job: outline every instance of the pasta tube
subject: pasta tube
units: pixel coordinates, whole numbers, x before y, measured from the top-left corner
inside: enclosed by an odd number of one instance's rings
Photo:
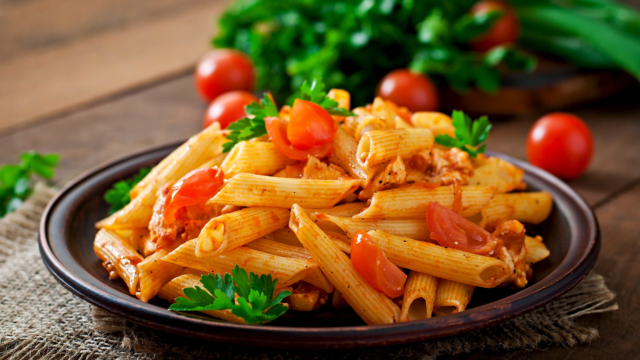
[[[401,321],[408,321],[430,318],[432,316],[433,308],[436,296],[436,290],[438,285],[439,279],[433,276],[413,271],[411,271],[406,282],[402,306]]]
[[[305,209],[306,215],[312,216],[317,213],[324,213],[328,215],[344,217],[350,217],[355,215],[359,213],[366,207],[366,203],[362,202],[355,202],[339,205],[331,208],[315,209]]]
[[[226,251],[232,250],[250,242],[276,230],[283,228],[288,224],[289,214],[289,209],[269,207],[258,207],[254,208],[247,208],[216,217],[210,220],[201,231],[197,239],[196,252],[196,256],[201,257],[211,257],[216,256]]]
[[[485,288],[493,288],[507,279],[508,275],[506,266],[501,260],[486,256],[482,256],[429,243],[389,234],[381,231],[374,230],[368,232],[372,237],[374,242],[383,249],[389,260],[398,266],[437,277]]]
[[[475,287],[475,286],[464,284],[458,282],[447,280],[441,280],[438,286],[436,296],[434,308],[434,312],[436,316],[441,316],[464,311],[471,300]]]
[[[528,193],[520,193],[496,194],[488,203],[482,211],[483,217],[483,221],[482,225],[491,224],[500,220],[517,220],[525,223],[538,224],[545,220],[549,215],[552,209],[553,201],[551,194],[544,192],[530,192]]]
[[[180,242],[175,242],[172,246],[158,250],[138,264],[139,276],[139,291],[136,295],[142,302],[147,302],[153,298],[167,282],[178,276],[184,271],[185,267],[160,260],[165,256],[179,246]]]
[[[380,230],[395,235],[407,237],[417,240],[429,240],[430,232],[425,219],[365,219],[341,217],[332,216],[325,214],[317,214],[316,217],[319,220],[324,220],[329,221],[341,228],[350,239],[355,232],[361,229],[366,231],[375,230]]]
[[[411,121],[414,126],[418,128],[423,128],[431,130],[434,136],[441,135],[448,135],[455,138],[455,128],[452,123],[452,119],[448,115],[438,112],[416,112],[411,116]]]
[[[368,167],[392,160],[398,156],[404,158],[408,158],[422,150],[429,149],[433,146],[434,138],[430,130],[426,129],[421,129],[414,128],[410,129],[386,130],[375,130],[364,133],[358,144],[357,150],[358,160],[361,165],[368,168]]]
[[[526,235],[525,240],[526,256],[525,261],[530,264],[536,263],[547,258],[550,254],[550,252],[542,241],[542,237],[538,236],[534,238],[527,236]]]
[[[368,186],[378,169],[377,166],[368,167],[362,166],[360,162],[357,159],[357,153],[358,143],[342,126],[338,126],[333,142],[334,150],[330,157],[330,161],[338,165],[349,173],[354,179],[358,179],[360,181],[360,185],[364,188]]]
[[[220,167],[223,169],[226,180],[240,173],[247,173],[261,175],[272,175],[285,168],[290,160],[276,149],[274,144],[270,142],[240,142],[234,146]]]
[[[145,259],[130,245],[129,241],[119,236],[114,232],[103,229],[98,232],[94,241],[94,251],[99,259],[103,261],[103,265],[109,273],[110,278],[114,279],[118,277],[122,278],[132,295],[136,294],[139,277],[137,265]]]
[[[386,324],[400,321],[400,309],[394,302],[383,294],[373,289],[355,269],[350,260],[306,214],[300,206],[293,205],[289,227],[293,230],[304,246],[318,263],[323,272],[351,306],[367,324]]]

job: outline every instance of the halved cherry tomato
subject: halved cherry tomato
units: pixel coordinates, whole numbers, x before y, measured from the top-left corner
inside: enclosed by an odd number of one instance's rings
[[[298,149],[305,150],[317,146],[323,145],[332,141],[337,129],[335,122],[329,113],[319,105],[306,100],[296,99],[291,111],[291,118],[287,130],[287,136],[292,145]]]
[[[485,14],[493,11],[497,11],[502,13],[501,17],[495,22],[491,28],[480,36],[470,41],[469,45],[473,50],[480,51],[487,51],[497,46],[511,44],[516,42],[520,35],[520,24],[515,11],[512,6],[501,1],[488,0],[476,3],[471,10],[471,14],[478,15]]]
[[[414,112],[421,111],[436,111],[439,106],[439,99],[437,91],[431,80],[425,76],[411,71],[407,69],[398,69],[390,72],[382,79],[377,88],[376,94],[385,100],[389,100],[401,107],[405,107]]]
[[[243,53],[235,50],[225,49],[218,49],[205,54],[198,64],[195,71],[195,81],[197,89],[202,98],[208,102],[212,101],[222,94],[231,91],[237,90],[250,92],[254,90],[254,86],[256,77],[254,67],[250,59]]]
[[[379,246],[374,243],[370,235],[363,230],[359,230],[352,236],[351,251],[351,259],[355,268],[372,287],[378,291],[382,292],[391,298],[395,298],[401,296],[404,291],[404,285],[408,276],[402,270],[388,260],[383,251]]]
[[[594,149],[593,137],[589,128],[581,119],[574,115],[566,113],[553,113],[540,118],[533,126],[528,134],[526,147],[529,160],[532,164],[550,172],[559,177],[569,180],[579,177],[587,168],[591,160]]]
[[[427,222],[430,232],[430,238],[436,241],[439,245],[456,249],[480,255],[487,255],[492,253],[497,247],[501,245],[501,241],[486,230],[456,213],[437,203],[430,202],[427,213]]]
[[[182,207],[203,204],[217,193],[224,183],[224,174],[223,170],[214,167],[194,170],[187,174],[182,178],[172,187],[165,203],[164,222],[169,224],[175,221],[175,213]]]
[[[258,101],[258,99],[251,93],[243,91],[232,91],[221,95],[212,102],[206,111],[203,123],[203,128],[206,128],[215,122],[219,123],[221,129],[225,129],[232,123],[245,117],[246,117],[245,106]]]
[[[333,150],[333,143],[329,142],[323,145],[313,147],[309,149],[303,150],[298,149],[292,145],[287,136],[287,130],[289,123],[285,120],[275,117],[266,117],[265,122],[266,128],[271,141],[279,152],[291,159],[304,161],[307,160],[309,155],[311,155],[320,159],[328,155]]]

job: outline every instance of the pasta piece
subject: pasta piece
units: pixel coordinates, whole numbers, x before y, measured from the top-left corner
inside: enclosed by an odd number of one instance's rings
[[[274,144],[270,142],[240,142],[234,146],[220,167],[223,169],[226,180],[240,173],[247,173],[261,175],[272,175],[285,168],[290,160],[276,149]]]
[[[356,190],[359,184],[358,180],[315,180],[280,178],[249,174],[240,174],[235,176],[210,200],[208,204],[218,204],[248,206],[267,206],[285,208],[290,208],[293,204],[298,203],[307,208],[323,208],[332,207],[338,202]]]
[[[316,217],[319,220],[327,220],[338,226],[341,230],[345,232],[350,239],[355,232],[361,229],[366,231],[375,230],[380,230],[395,235],[407,237],[417,240],[429,240],[430,232],[425,219],[363,219],[331,216],[326,214],[317,214]]]
[[[363,278],[356,270],[349,259],[307,215],[300,206],[294,205],[292,209],[291,218],[289,226],[296,234],[304,246],[318,263],[323,272],[352,307],[367,324],[387,324],[399,321],[400,315],[400,309],[394,302],[383,294],[377,291],[370,285]]]
[[[312,216],[317,213],[323,213],[334,216],[346,217],[350,217],[355,215],[361,212],[367,205],[363,202],[355,202],[339,205],[331,208],[317,209],[304,209],[308,216]]]
[[[427,183],[417,183],[412,185],[390,190],[380,191],[374,194],[369,207],[354,217],[361,218],[415,218],[424,219],[430,202],[436,202],[452,210],[457,199],[452,186],[444,186],[434,187]],[[487,205],[492,197],[495,189],[491,187],[481,186],[460,186],[461,194],[458,200],[461,202],[460,215],[468,217],[478,213]]]
[[[357,159],[362,166],[367,168],[380,163],[392,160],[397,156],[404,158],[408,158],[422,150],[431,148],[435,139],[430,130],[413,128],[411,129],[387,130],[376,130],[365,133],[359,141],[357,149]]]
[[[272,232],[272,233],[265,235],[265,239],[272,240],[284,244],[299,247],[303,247],[297,237],[289,227]],[[350,244],[351,240],[344,235],[337,233],[329,231],[324,231],[336,244],[343,252],[347,253],[351,253]]]
[[[524,171],[510,163],[501,159],[494,157],[490,157],[486,159],[480,159],[480,155],[475,162],[475,167],[473,173],[468,180],[468,185],[492,186],[496,188],[496,193],[504,193],[516,190],[524,190],[526,185],[523,181]]]
[[[215,156],[210,160],[197,167],[200,168],[205,168],[220,167],[226,158],[228,154],[229,153],[222,153]]]
[[[414,126],[408,122],[402,119],[401,117],[397,116],[396,115],[395,122],[395,128],[398,129],[403,129],[414,128]]]
[[[94,251],[98,257],[103,262],[103,266],[109,272],[109,276],[112,280],[118,277],[122,278],[132,295],[135,295],[138,287],[139,273],[137,265],[145,259],[130,245],[129,241],[119,236],[114,232],[103,229],[98,232],[94,241]]]
[[[434,312],[436,316],[446,315],[461,312],[465,310],[471,299],[476,286],[464,284],[458,282],[447,280],[441,280],[437,289],[434,308]]]
[[[374,242],[383,249],[389,260],[398,266],[437,277],[485,288],[493,288],[506,280],[508,276],[505,264],[499,259],[474,254],[404,237],[393,235],[380,231],[375,230],[367,232],[372,236]]]
[[[402,310],[401,321],[407,321],[424,319],[432,317],[433,308],[436,296],[436,290],[438,285],[439,279],[433,276],[413,271],[411,271],[406,282],[402,306]]]
[[[147,302],[155,296],[166,283],[183,273],[185,267],[160,260],[165,256],[179,246],[181,243],[176,241],[172,246],[158,250],[139,264],[138,263],[139,277],[139,291],[136,295],[142,302]]]
[[[448,135],[455,138],[455,128],[452,123],[452,119],[448,115],[438,112],[415,112],[411,118],[411,123],[416,127],[430,129],[434,136],[441,135]]]
[[[344,90],[340,89],[334,89],[336,88],[332,89],[327,93],[327,97],[334,100],[338,102],[338,107],[348,110],[350,109],[350,93]]]
[[[276,230],[283,228],[288,225],[289,210],[280,208],[268,207],[257,207],[255,208],[247,208],[216,217],[210,220],[201,231],[197,239],[196,256],[201,257],[213,257],[230,250],[237,248]]]
[[[162,287],[158,294],[159,297],[172,303],[174,303],[177,297],[185,297],[184,292],[184,288],[193,287],[197,286],[203,288],[200,282],[200,276],[192,274],[185,274],[174,279]],[[233,314],[232,314],[231,310],[209,310],[202,313],[204,313],[223,320],[239,324],[246,324],[244,319]]]
[[[551,194],[544,192],[531,192],[527,193],[496,194],[488,203],[482,211],[483,220],[480,226],[489,225],[502,220],[516,220],[527,223],[538,224],[544,221],[549,215],[552,209],[553,201]]]
[[[316,262],[312,260],[304,260],[282,257],[273,255],[243,247],[223,253],[216,257],[210,258],[200,258],[195,255],[196,240],[192,240],[183,244],[175,250],[161,259],[169,262],[179,265],[209,272],[213,272],[221,274],[228,273],[238,264],[248,272],[253,272],[257,274],[271,274],[273,278],[279,279],[277,286],[279,288],[287,286],[299,281],[308,275],[312,270],[318,266]]]
[[[284,300],[288,303],[291,310],[300,311],[312,311],[326,304],[328,297],[326,292],[319,288],[306,283],[300,282],[293,287],[292,294]]]
[[[376,175],[371,183],[358,194],[358,199],[365,201],[373,196],[375,192],[386,189],[395,184],[400,185],[404,183],[407,176],[407,173],[403,162],[400,156],[397,156],[395,160],[388,163],[382,171]]]
[[[549,256],[550,252],[547,248],[543,242],[541,237],[537,236],[534,238],[527,236],[525,238],[526,257],[524,261],[530,264],[533,264],[543,260]]]
[[[364,134],[370,131],[377,130],[382,130],[386,129],[386,125],[385,121],[373,115],[368,115],[364,116],[360,116],[356,119],[357,125],[354,130],[353,134],[356,141],[359,141]]]
[[[251,249],[274,255],[299,259],[312,259],[311,254],[302,247],[288,245],[267,239],[259,239],[247,244],[247,247]],[[333,292],[334,287],[319,268],[315,268],[304,278],[302,280],[319,288],[328,293]]]
[[[371,105],[371,110],[372,114],[384,121],[386,125],[386,129],[395,129],[395,122],[396,114],[393,108],[386,103],[383,99],[379,97],[375,97],[373,102]]]
[[[354,179],[358,179],[361,187],[366,188],[369,184],[377,171],[378,167],[377,166],[367,167],[362,166],[357,159],[357,153],[358,143],[342,126],[338,126],[333,142],[334,150],[330,157],[330,162],[337,164],[348,172]]]

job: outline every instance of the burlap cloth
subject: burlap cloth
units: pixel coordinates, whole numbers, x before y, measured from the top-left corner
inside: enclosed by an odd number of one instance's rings
[[[592,341],[599,335],[597,329],[574,324],[574,319],[582,315],[615,310],[619,307],[614,302],[615,295],[608,289],[600,275],[591,274],[570,292],[544,307],[502,324],[462,335],[410,345],[359,350],[325,351],[320,352],[284,351],[243,347],[184,338],[141,327],[96,308],[74,296],[57,283],[47,270],[40,258],[36,239],[39,220],[45,206],[54,193],[52,189],[39,185],[31,198],[17,211],[0,220],[0,359],[157,359],[174,358],[182,360],[191,359],[331,359],[335,358],[358,359],[434,359],[441,354],[453,355],[476,351],[506,351],[520,349],[534,349],[556,345],[571,346]]]

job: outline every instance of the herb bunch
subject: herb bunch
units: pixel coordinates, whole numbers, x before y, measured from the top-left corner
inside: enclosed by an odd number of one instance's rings
[[[105,202],[109,205],[109,214],[112,214],[126,206],[131,200],[130,195],[130,191],[151,171],[152,167],[146,167],[139,170],[139,172],[132,178],[116,182],[105,194],[104,197]]]
[[[489,121],[487,116],[483,116],[473,122],[470,117],[461,111],[453,111],[452,116],[453,124],[455,128],[455,138],[448,135],[437,135],[434,141],[438,144],[450,147],[456,147],[468,153],[470,157],[474,158],[479,154],[484,153],[486,149],[486,144],[480,145],[487,140],[488,134],[492,126]]]

